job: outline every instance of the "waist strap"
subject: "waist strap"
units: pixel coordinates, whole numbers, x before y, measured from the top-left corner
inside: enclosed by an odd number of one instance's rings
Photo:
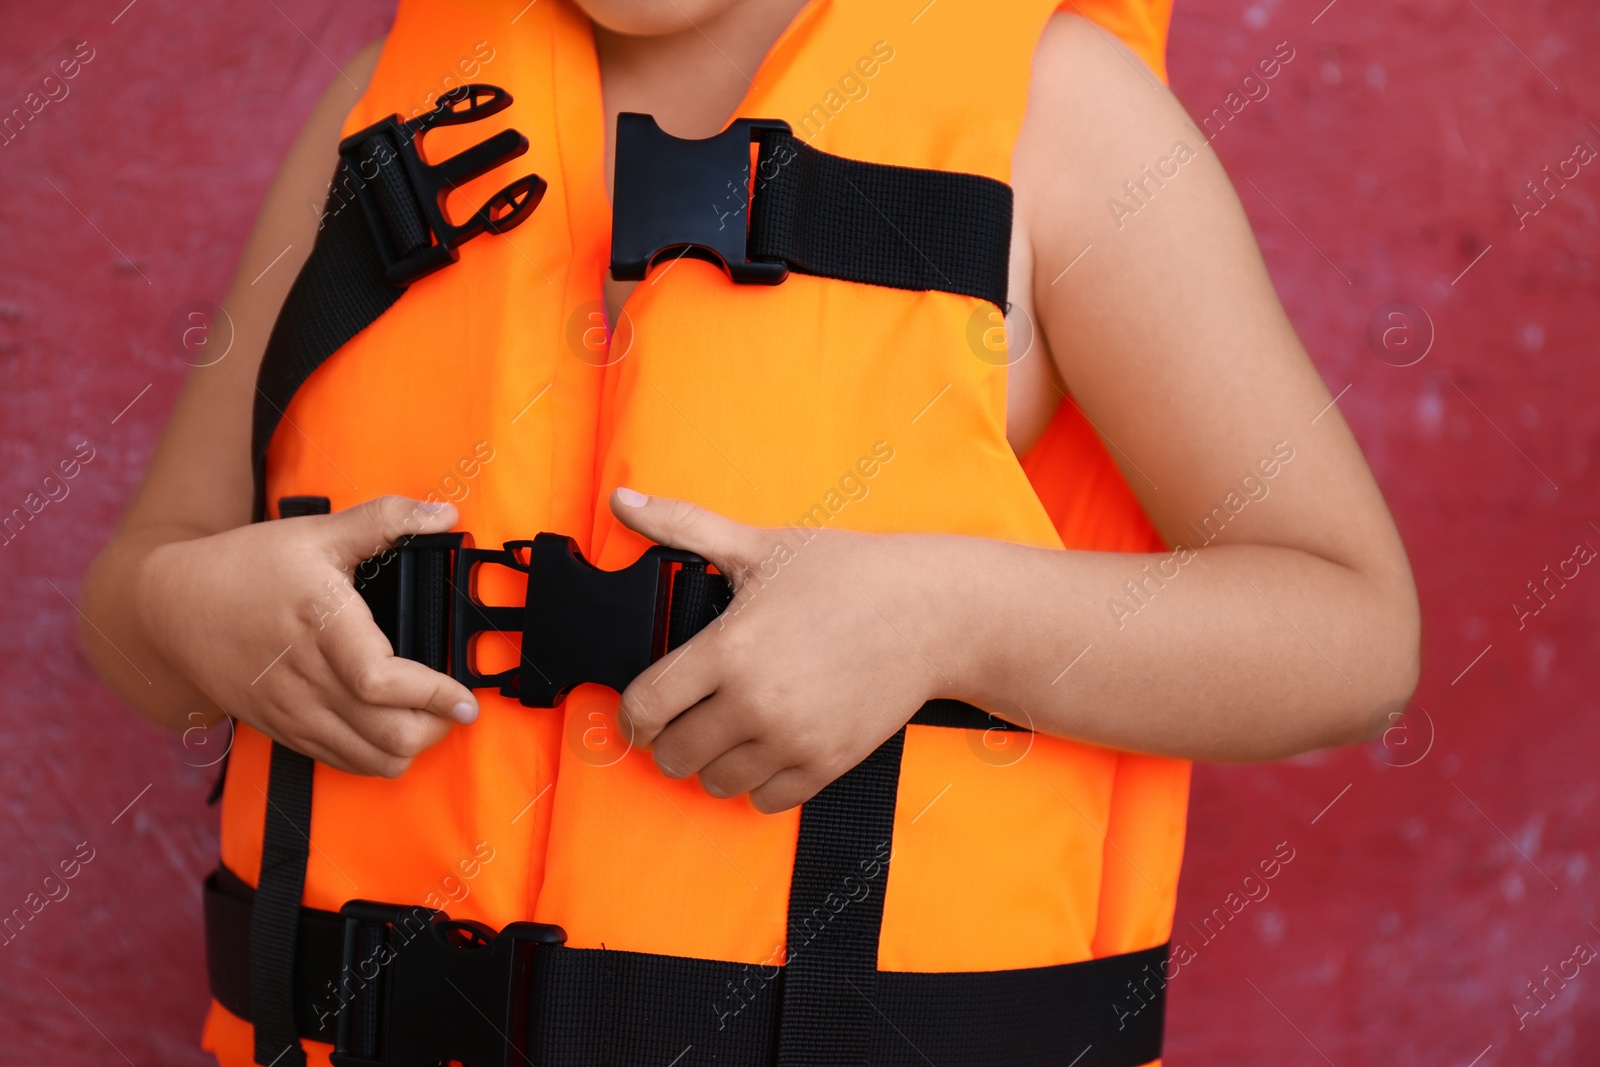
[[[382,1048],[383,1038],[395,1035],[396,1008],[464,1043],[440,1054],[484,1067],[529,1063],[550,1067],[584,1064],[745,1065],[774,1063],[788,968],[586,948],[530,939],[524,957],[491,982],[464,970],[425,976],[405,958],[441,937],[455,937],[459,956],[489,955],[494,948],[451,932],[455,924],[424,908],[400,909],[401,919],[387,926],[353,914],[300,909],[294,973],[294,1012],[301,1036],[333,1043],[341,1010],[352,1014],[345,1064],[422,1064],[429,1048]],[[867,1042],[867,1062],[878,1067],[1072,1065],[1076,1067],[1134,1067],[1160,1057],[1167,947],[1056,966],[987,972],[878,972]],[[228,1010],[247,1019],[250,1000],[248,956],[254,892],[233,873],[221,867],[205,882],[204,903],[211,994]]]

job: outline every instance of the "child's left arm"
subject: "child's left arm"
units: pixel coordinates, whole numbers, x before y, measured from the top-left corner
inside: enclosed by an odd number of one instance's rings
[[[714,795],[749,794],[762,811],[798,805],[865,757],[929,697],[957,697],[1051,734],[1115,748],[1211,760],[1268,759],[1360,739],[1374,714],[1411,695],[1419,670],[1419,612],[1406,554],[1367,463],[1279,305],[1237,197],[1211,146],[1167,91],[1142,75],[1136,61],[1083,19],[1057,15],[1040,45],[1030,106],[1015,156],[1019,257],[1031,267],[1032,290],[1012,297],[1039,322],[1055,371],[1105,439],[1173,555],[1064,552],[972,538],[757,529],[670,499],[612,503],[622,522],[653,540],[703,554],[738,585],[776,550],[788,561],[757,597],[740,595],[726,624],[711,627],[637,678],[623,696],[623,711],[666,774],[699,777]],[[1205,546],[1195,530],[1219,506],[1229,518]],[[1122,182],[1142,182],[1144,196],[1129,198]]]

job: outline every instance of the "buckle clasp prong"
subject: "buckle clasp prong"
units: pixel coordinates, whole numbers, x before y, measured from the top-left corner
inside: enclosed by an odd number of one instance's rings
[[[530,143],[520,132],[508,129],[438,164],[429,164],[421,154],[420,139],[431,128],[481,121],[504,110],[512,104],[511,94],[498,86],[477,83],[462,85],[442,95],[434,109],[402,123],[398,115],[389,116],[341,140],[339,151],[358,178],[356,192],[383,259],[387,280],[403,287],[459,259],[459,246],[481,232],[506,232],[523,222],[536,208],[546,190],[546,182],[534,173],[522,176],[501,189],[462,225],[451,224],[444,211],[444,197],[461,185],[527,152]],[[406,195],[394,186],[393,177],[401,175],[428,231],[418,242],[403,244],[391,224],[396,207],[383,198]]]
[[[462,549],[456,553],[452,656],[457,678],[472,688],[499,686],[503,695],[516,697],[524,706],[553,707],[576,685],[590,681],[621,691],[666,651],[672,564],[704,563],[698,554],[652,545],[632,565],[617,571],[604,571],[586,560],[571,537],[543,532],[530,541],[507,542],[502,550]],[[473,639],[487,631],[521,632],[523,653],[520,665],[494,675],[481,675],[467,667]],[[475,593],[474,572],[482,563],[492,563],[528,574],[525,605],[500,607],[484,604]],[[537,663],[530,656],[530,650],[537,650]]]

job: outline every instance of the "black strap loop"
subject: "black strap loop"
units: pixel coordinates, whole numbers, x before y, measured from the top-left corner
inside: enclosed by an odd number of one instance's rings
[[[731,603],[732,587],[722,575],[710,573],[705,562],[690,561],[682,564],[673,579],[668,624],[667,650],[676,649],[713,621]]]
[[[363,170],[375,174],[374,187],[377,193],[382,215],[395,248],[401,258],[415,255],[431,243],[428,226],[416,196],[406,179],[405,170],[397,163],[400,157],[392,137],[385,133],[379,133],[362,142],[357,151]]]

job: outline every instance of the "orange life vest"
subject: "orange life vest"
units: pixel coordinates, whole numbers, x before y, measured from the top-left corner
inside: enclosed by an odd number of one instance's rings
[[[605,570],[629,565],[647,544],[612,518],[604,501],[617,485],[694,501],[743,522],[889,532],[947,532],[1098,551],[1157,551],[1162,544],[1087,422],[1069,402],[1020,463],[1005,439],[1006,369],[974,354],[970,331],[994,309],[974,297],[893,289],[795,274],[778,286],[734,286],[717,266],[691,258],[655,267],[629,298],[615,348],[597,333],[612,221],[602,172],[604,112],[591,27],[570,3],[403,1],[367,91],[344,125],[347,134],[390,114],[415,115],[460,81],[494,82],[515,98],[503,118],[532,144],[524,162],[550,183],[540,207],[516,231],[471,242],[453,266],[427,277],[317,370],[295,396],[267,454],[267,499],[314,493],[341,509],[385,493],[453,500],[480,546],[558,530]],[[744,800],[713,800],[693,781],[670,781],[616,735],[614,691],[585,684],[556,709],[532,709],[488,691],[477,723],[454,731],[393,782],[316,767],[304,905],[334,912],[352,898],[415,902],[498,928],[521,919],[561,925],[570,945],[766,965],[781,957],[799,814],[760,815]],[[1189,763],[1104,749],[1053,737],[911,725],[906,733],[878,957],[883,972],[975,972],[1051,966],[1146,949],[1169,937],[1184,832]],[[1006,179],[1028,94],[1031,54],[1055,3],[811,1],[769,51],[736,115],[785,119],[811,147],[851,159]],[[270,741],[240,724],[223,793],[221,863],[252,884],[261,865]],[[1070,6],[1120,34],[1160,75],[1169,5],[1163,0],[1083,0]],[[252,1063],[251,1026],[214,1003],[203,1040],[225,1067]],[[468,127],[430,131],[429,153],[446,156],[482,138]],[[514,574],[484,570],[483,599],[510,604],[522,593]],[[457,213],[484,200],[505,176],[468,181],[450,202]],[[326,1046],[308,1045],[312,1063],[326,1063]]]

